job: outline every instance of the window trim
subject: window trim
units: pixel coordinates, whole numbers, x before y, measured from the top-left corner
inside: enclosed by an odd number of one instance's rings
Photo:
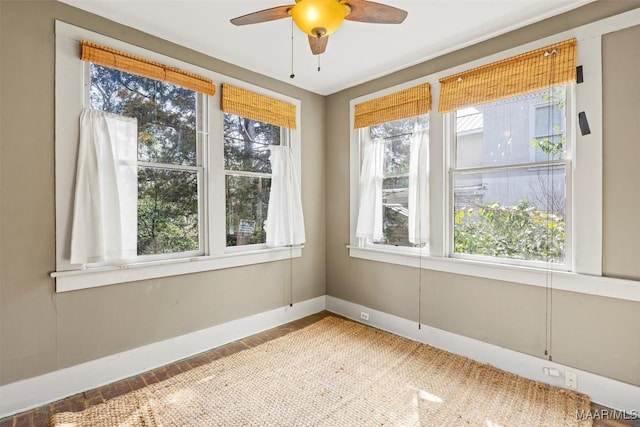
[[[420,256],[416,254],[407,255],[384,250],[380,248],[365,248],[348,245],[349,256],[357,259],[415,268],[451,274],[494,280],[528,286],[533,286],[546,288],[550,286],[554,289],[632,301],[640,302],[640,282],[632,280],[605,277],[562,271],[555,271],[524,266],[500,265],[474,260],[441,257],[432,255]]]
[[[50,273],[56,280],[56,292],[58,293],[121,283],[127,283],[137,281],[217,270],[301,257],[304,246],[271,248],[236,251],[215,256],[200,256],[188,258],[181,258],[102,267],[83,270],[74,270]]]
[[[351,123],[353,123],[353,107],[356,103],[424,81],[432,81],[432,98],[435,105],[439,102],[440,89],[439,78],[466,70],[573,37],[578,38],[577,63],[589,71],[589,77],[575,87],[575,111],[587,111],[591,127],[591,134],[584,136],[575,130],[577,119],[568,121],[567,126],[574,126],[575,142],[573,180],[574,184],[572,206],[575,231],[581,237],[572,239],[573,264],[571,272],[566,272],[453,258],[446,256],[449,250],[445,230],[449,229],[447,210],[434,205],[446,200],[445,184],[447,179],[444,160],[449,154],[447,145],[442,143],[451,129],[450,123],[436,111],[430,111],[430,188],[431,198],[430,221],[431,227],[430,254],[425,256],[412,255],[359,246],[355,234],[358,203],[359,150],[356,133],[351,130],[350,161],[350,236],[349,255],[354,258],[509,282],[523,285],[546,286],[550,279],[554,288],[570,291],[636,301],[640,301],[640,283],[636,281],[602,277],[602,187],[603,183],[602,156],[602,60],[601,41],[602,35],[636,25],[640,12],[635,10],[601,20],[535,41],[390,88],[353,99],[350,105]]]
[[[304,246],[269,248],[250,245],[240,249],[227,250],[225,242],[225,203],[213,203],[217,194],[224,194],[224,181],[222,113],[220,109],[220,90],[214,96],[208,95],[206,110],[209,128],[204,130],[210,138],[203,142],[203,156],[205,189],[203,240],[204,254],[195,256],[185,252],[166,260],[161,256],[126,264],[101,266],[82,269],[68,262],[68,245],[71,228],[71,213],[77,154],[77,143],[63,143],[78,140],[78,130],[77,119],[84,101],[85,93],[84,87],[90,83],[78,53],[77,43],[82,39],[87,39],[152,60],[212,78],[218,84],[227,83],[294,104],[297,111],[297,130],[290,130],[290,140],[294,159],[301,171],[301,101],[215,72],[60,21],[55,21],[56,51],[55,143],[56,165],[56,271],[50,274],[56,281],[56,293],[99,286],[229,268],[301,257]]]

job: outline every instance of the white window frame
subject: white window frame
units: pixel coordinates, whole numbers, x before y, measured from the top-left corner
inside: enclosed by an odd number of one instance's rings
[[[635,281],[602,277],[602,194],[603,182],[602,151],[602,59],[601,40],[603,35],[637,25],[640,20],[640,10],[634,10],[579,27],[483,58],[426,76],[419,79],[351,100],[350,109],[352,129],[354,106],[358,103],[423,82],[430,82],[433,104],[430,113],[430,236],[429,253],[423,256],[361,246],[355,237],[358,203],[359,140],[356,132],[351,130],[350,159],[350,235],[349,254],[353,257],[372,261],[541,287],[552,286],[556,289],[635,301],[640,301],[640,284]],[[585,82],[575,85],[575,111],[587,113],[592,134],[584,135],[576,132],[572,172],[574,185],[572,191],[573,231],[572,247],[573,261],[571,271],[561,271],[518,265],[511,265],[449,257],[449,239],[450,221],[447,208],[450,204],[446,159],[451,158],[446,141],[450,140],[452,128],[447,116],[440,115],[437,110],[440,92],[439,79],[448,76],[571,38],[578,38],[577,63],[585,69]],[[568,118],[576,124],[578,117]]]
[[[79,128],[78,122],[81,109],[85,102],[84,86],[88,84],[86,63],[78,57],[78,44],[79,40],[89,40],[213,79],[216,84],[227,83],[294,104],[297,112],[296,129],[287,132],[294,159],[300,171],[301,159],[300,125],[301,109],[300,101],[194,65],[62,22],[55,21],[56,41],[55,153],[56,159],[56,271],[50,274],[56,279],[56,291],[61,292],[127,282],[235,267],[300,257],[304,246],[269,248],[262,245],[249,245],[242,247],[226,247],[224,187],[223,130],[223,114],[220,108],[220,92],[207,98],[208,129],[204,130],[207,137],[203,142],[203,201],[201,230],[204,235],[202,240],[203,252],[163,256],[154,255],[136,258],[135,262],[115,265],[104,265],[86,268],[69,263],[69,247]]]

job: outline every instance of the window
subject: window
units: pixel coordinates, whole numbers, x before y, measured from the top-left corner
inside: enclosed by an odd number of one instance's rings
[[[502,263],[535,263],[569,270],[573,269],[571,236],[573,225],[571,212],[573,189],[572,181],[573,135],[568,132],[567,117],[571,115],[573,86],[576,80],[576,38],[560,42],[442,78],[439,109],[450,123],[447,141],[448,146],[449,235],[449,256],[469,256]]]
[[[429,240],[420,257],[410,254],[414,248],[364,243],[357,233],[362,185],[359,174],[363,167],[363,142],[367,136],[363,126],[354,125],[351,135],[350,158],[350,256],[366,260],[544,287],[553,276],[554,286],[568,290],[591,292],[591,285],[598,287],[598,294],[612,295],[608,281],[591,281],[592,276],[602,276],[602,62],[600,38],[602,28],[595,26],[582,29],[574,34],[580,38],[565,40],[566,33],[530,44],[536,49],[527,51],[520,47],[424,77],[418,81],[440,81],[434,88],[439,110],[429,112]],[[516,226],[491,229],[478,220],[480,207],[490,207],[483,214],[496,216],[496,225],[534,223],[538,239],[522,239],[517,250],[510,249],[509,242],[518,231]],[[358,106],[370,103],[376,93],[351,100],[354,123],[358,123]],[[584,111],[588,117],[591,133],[576,132],[578,111]],[[580,65],[592,74],[578,85],[575,81],[575,57],[580,57]],[[483,239],[493,239],[492,251],[482,249]],[[537,66],[539,73],[523,73],[532,64]],[[516,62],[523,67],[508,73]],[[530,238],[523,232],[520,236]]]
[[[382,208],[382,236],[372,239],[372,243],[396,246],[406,246],[411,247],[424,245],[415,243],[415,239],[409,237],[409,220],[410,172],[412,148],[412,144],[418,144],[417,138],[420,133],[428,133],[429,123],[427,114],[416,117],[373,125],[364,130],[369,134],[364,138],[363,143],[381,144],[383,152],[382,173],[382,196],[380,200]],[[429,158],[422,158],[423,163]],[[413,149],[414,156],[417,151]],[[421,165],[426,168],[426,164]]]
[[[239,116],[234,114],[224,113],[224,140],[225,178],[227,246],[238,246],[254,244],[264,244],[266,240],[264,225],[267,215],[271,185],[270,145],[281,145],[281,127]]]
[[[90,31],[56,21],[56,113],[55,117],[56,255],[56,291],[61,292],[91,287],[227,268],[300,257],[304,240],[299,180],[292,184],[289,175],[297,175],[301,162],[299,101]],[[112,207],[109,212],[121,212],[109,224],[127,222],[126,243],[126,256],[90,258],[87,265],[70,260],[80,130],[79,117],[98,118],[109,143],[126,141],[126,155],[116,154],[109,170],[127,169],[126,182],[134,182],[127,192],[127,209]],[[265,242],[267,213],[278,218],[274,223],[274,240]],[[292,223],[296,223],[295,243],[277,237],[287,233]],[[297,206],[295,219],[278,213],[295,202]],[[230,110],[246,104],[257,116],[224,109],[225,103]],[[110,132],[113,126],[122,126],[127,136],[113,138]],[[125,182],[120,175],[110,182]],[[221,83],[217,92],[213,79]],[[270,157],[277,155],[272,169]],[[226,86],[227,99],[220,95]]]
[[[565,131],[567,95],[566,85],[455,111],[456,129],[451,172],[454,196],[453,205],[453,254],[479,255],[514,260],[541,261],[561,264],[565,262],[567,242],[566,230],[570,223],[566,208],[570,200],[571,138]],[[470,122],[483,123],[480,132],[469,133],[468,128]],[[533,140],[529,135],[532,127],[535,131]],[[535,154],[532,162],[530,157],[531,149]]]
[[[206,115],[204,111],[206,95],[168,83],[128,73],[111,68],[87,62],[90,78],[88,107],[127,117],[136,118],[138,127],[137,160],[137,217],[129,220],[137,223],[137,252],[138,256],[177,253],[203,254],[202,230],[204,197],[203,137],[206,126]]]
[[[429,112],[431,104],[430,83],[422,83],[402,90],[393,92],[358,103],[353,103],[352,159],[357,158],[358,166],[353,171],[357,173],[358,184],[353,193],[358,195],[356,227],[352,236],[352,243],[356,238],[358,247],[380,246],[385,250],[400,251],[426,247],[429,237]],[[352,172],[352,186],[355,179]],[[352,214],[355,207],[352,202]]]

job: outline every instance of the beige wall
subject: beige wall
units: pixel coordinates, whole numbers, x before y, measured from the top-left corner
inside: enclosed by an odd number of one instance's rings
[[[0,384],[8,383],[204,328],[285,305],[288,301],[289,261],[271,263],[56,294],[49,274],[55,267],[54,166],[54,19],[60,20],[155,51],[300,99],[302,103],[302,189],[307,241],[302,258],[293,260],[294,301],[325,295],[324,140],[325,98],[189,50],[53,1],[4,1],[0,2],[0,126],[1,237],[0,242]]]
[[[455,52],[329,96],[327,100],[327,206],[327,294],[412,320],[418,320],[418,292],[419,274],[417,269],[350,258],[345,247],[349,242],[349,105],[351,99],[440,71],[624,11],[640,7],[640,1],[598,1],[571,12]],[[640,67],[640,27],[605,35],[603,39],[604,63],[604,213],[603,263],[606,276],[640,279],[640,221],[640,199],[635,188],[640,180],[639,158],[640,112],[640,87],[637,83],[637,71]],[[542,288],[439,272],[425,271],[422,275],[421,321],[425,324],[540,357],[545,357],[547,291]],[[640,303],[555,290],[553,294],[551,348],[554,361],[640,386]]]
[[[606,126],[603,137],[605,146],[603,167],[606,177],[603,190],[604,218],[603,231],[604,235],[603,250],[605,255],[603,266],[605,275],[618,277],[640,279],[640,273],[640,214],[640,200],[638,196],[638,167],[636,162],[640,157],[640,121],[638,117],[640,110],[640,86],[638,82],[640,65],[640,26],[607,35],[603,40],[603,68],[604,78],[603,115]]]

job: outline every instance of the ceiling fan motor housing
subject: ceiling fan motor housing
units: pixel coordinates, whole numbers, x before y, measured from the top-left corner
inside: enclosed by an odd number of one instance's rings
[[[335,31],[340,25],[349,11],[348,7],[336,0],[301,0],[294,5],[290,11],[291,16],[296,24],[302,31],[311,36],[318,37],[322,37],[327,36]]]

